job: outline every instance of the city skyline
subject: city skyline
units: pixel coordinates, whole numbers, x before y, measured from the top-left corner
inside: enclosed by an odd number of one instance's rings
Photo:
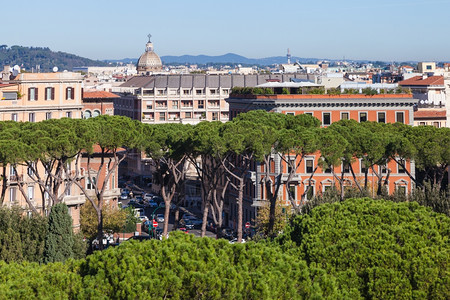
[[[284,56],[289,47],[292,56],[337,59],[396,61],[450,61],[450,42],[446,37],[450,21],[445,15],[450,8],[450,0],[407,1],[403,0],[390,1],[382,0],[373,3],[349,0],[336,2],[330,0],[314,1],[283,1],[275,4],[271,1],[212,1],[201,0],[186,2],[178,0],[163,2],[134,1],[127,7],[117,0],[89,2],[82,0],[71,6],[59,1],[48,0],[39,2],[23,0],[19,8],[16,2],[3,3],[3,23],[11,26],[2,32],[2,44],[39,47],[48,47],[52,50],[66,52],[93,59],[112,59],[137,58],[144,50],[150,32],[156,51],[160,56],[173,55],[209,55],[214,56],[233,53],[250,58],[262,58],[274,56]]]

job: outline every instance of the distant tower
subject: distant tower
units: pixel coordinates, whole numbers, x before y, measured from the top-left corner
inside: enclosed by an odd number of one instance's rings
[[[290,64],[291,58],[290,50],[288,47],[287,52],[287,63]]]

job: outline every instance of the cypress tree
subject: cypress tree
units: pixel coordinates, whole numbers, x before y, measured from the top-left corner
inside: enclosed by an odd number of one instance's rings
[[[69,258],[73,257],[73,247],[74,241],[72,229],[72,220],[69,214],[67,205],[63,203],[58,204],[53,206],[49,216],[48,227],[48,231],[45,242],[44,255],[44,262],[47,263],[51,262],[64,261]]]

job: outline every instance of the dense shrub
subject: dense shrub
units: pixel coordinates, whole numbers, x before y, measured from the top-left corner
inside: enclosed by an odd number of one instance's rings
[[[94,253],[85,259],[39,265],[35,263],[0,263],[0,299],[40,299],[45,298],[68,299],[166,299],[412,299],[446,299],[450,293],[449,254],[450,221],[448,217],[414,203],[399,203],[365,198],[325,204],[315,207],[303,215],[295,217],[283,235],[274,242],[266,240],[233,245],[222,239],[199,238],[179,232],[172,234],[167,241],[152,240],[145,242],[126,242],[117,247]]]
[[[449,246],[450,220],[446,215],[436,213],[415,203],[395,203],[390,201],[365,199],[350,199],[343,202],[327,204],[316,207],[307,214],[294,218],[286,234],[279,239],[288,244],[292,240],[299,248],[301,257],[306,260],[309,266],[320,266],[335,277],[341,292],[353,298],[367,298],[390,299],[413,298],[417,299],[434,298],[446,298],[450,293],[450,251]]]

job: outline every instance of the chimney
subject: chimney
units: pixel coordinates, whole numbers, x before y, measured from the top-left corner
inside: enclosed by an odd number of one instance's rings
[[[10,81],[11,71],[11,67],[9,65],[5,65],[3,71],[1,73],[1,81],[4,83],[8,83],[9,79]]]

